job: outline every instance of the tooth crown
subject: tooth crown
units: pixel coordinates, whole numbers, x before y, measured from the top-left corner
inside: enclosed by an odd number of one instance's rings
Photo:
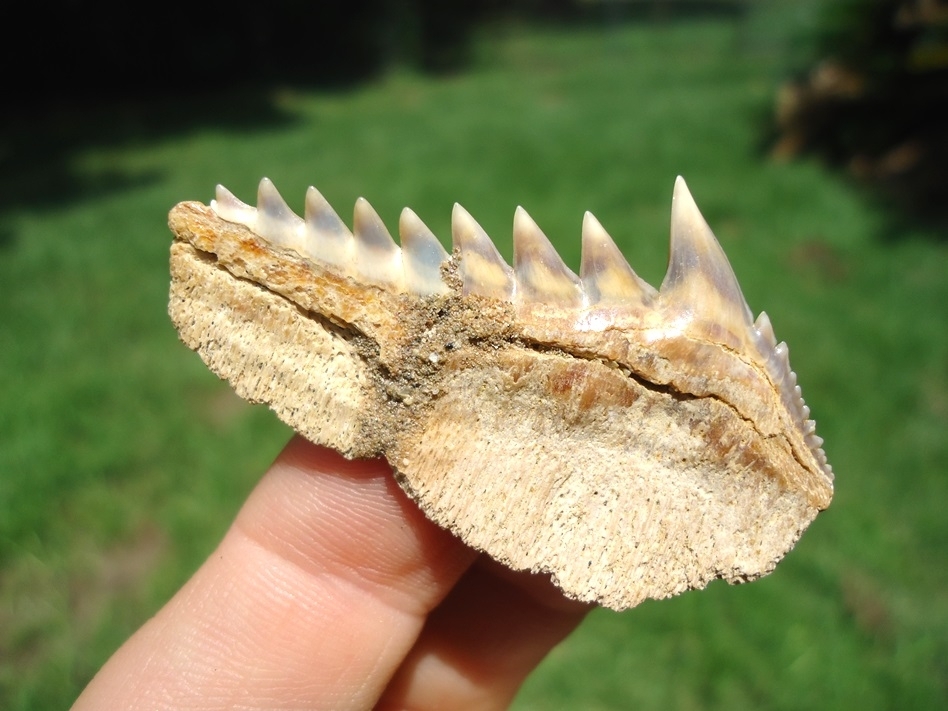
[[[249,399],[265,401],[303,434],[352,456],[385,455],[429,516],[510,565],[551,572],[569,595],[620,607],[705,584],[710,577],[746,579],[768,572],[782,551],[748,564],[750,545],[706,554],[717,562],[702,573],[672,574],[673,583],[642,583],[631,594],[605,572],[613,563],[607,554],[585,574],[555,562],[562,553],[503,549],[491,522],[454,509],[451,472],[467,483],[476,460],[482,470],[495,468],[500,440],[488,430],[458,439],[456,429],[478,430],[493,411],[501,430],[522,431],[509,460],[525,457],[532,432],[567,440],[590,427],[584,438],[627,453],[634,482],[655,497],[654,471],[681,473],[698,491],[733,485],[754,473],[767,481],[776,512],[798,511],[780,545],[786,550],[816,511],[827,507],[832,496],[832,474],[789,362],[787,345],[778,342],[765,312],[754,321],[730,265],[680,177],[673,193],[670,264],[659,291],[637,276],[605,230],[589,212],[583,220],[581,269],[578,277],[563,262],[543,232],[521,207],[514,212],[514,267],[508,266],[480,225],[458,204],[452,215],[453,255],[407,207],[399,219],[400,248],[366,200],[358,198],[351,232],[315,188],[307,190],[304,219],[294,214],[267,178],[260,182],[256,209],[219,186],[210,207],[184,202],[172,211],[169,222],[179,240],[173,248],[172,314],[185,340]],[[208,334],[224,327],[214,321],[195,331],[193,305],[219,310],[233,331],[257,340],[279,336],[269,349],[297,353],[289,330],[265,322],[279,312],[308,335],[314,368],[347,367],[291,387],[289,394],[270,390],[243,374],[255,348],[238,342],[234,359],[210,352]],[[554,480],[582,481],[584,477],[565,456],[585,461],[580,442],[572,455],[551,455],[552,443],[528,462],[543,471],[545,458],[555,462]],[[518,523],[534,543],[570,517],[561,509],[555,521]],[[650,514],[630,528],[633,537],[645,526],[654,535],[694,536],[685,530],[665,531]],[[629,551],[634,577],[651,575],[641,552]],[[244,320],[245,304],[262,299],[259,313]],[[713,479],[715,468],[735,472],[723,485]],[[664,461],[672,450],[685,452],[680,462]],[[299,413],[309,397],[316,417]],[[231,302],[215,296],[236,289]],[[280,383],[292,378],[275,366]],[[589,498],[589,492],[576,490],[568,496]],[[512,508],[504,525],[519,519]],[[727,513],[729,527],[740,513]]]

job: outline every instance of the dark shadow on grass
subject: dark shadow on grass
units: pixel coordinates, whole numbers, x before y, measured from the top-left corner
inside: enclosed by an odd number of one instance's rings
[[[286,126],[294,122],[294,116],[274,105],[270,91],[260,89],[229,92],[203,97],[170,94],[160,98],[116,98],[90,105],[62,105],[32,114],[6,115],[0,122],[0,214],[13,208],[53,209],[72,202],[99,198],[112,193],[155,183],[164,177],[158,170],[132,171],[106,165],[96,169],[82,166],[78,157],[87,150],[152,143],[210,126],[222,131],[239,132]],[[14,240],[10,231],[0,230],[0,248],[9,247]]]
[[[506,5],[490,0],[462,0],[449,6],[430,0],[390,3],[377,0],[322,6],[291,0],[278,0],[262,14],[223,11],[207,3],[163,5],[145,26],[132,15],[74,3],[47,14],[48,42],[21,50],[10,44],[0,50],[0,58],[15,69],[5,90],[9,107],[0,116],[0,219],[13,208],[47,209],[161,182],[162,172],[106,165],[82,165],[84,151],[150,144],[205,128],[229,132],[248,132],[290,125],[295,118],[272,101],[274,87],[343,91],[377,75],[388,63],[403,62],[434,74],[455,71],[467,66],[472,26],[487,19],[522,14],[529,22],[572,25],[583,22],[659,21],[741,15],[747,10],[747,0],[661,0],[630,2],[563,0],[523,0]],[[0,224],[0,249],[11,246],[16,236]],[[39,22],[47,12],[39,6],[29,6]]]

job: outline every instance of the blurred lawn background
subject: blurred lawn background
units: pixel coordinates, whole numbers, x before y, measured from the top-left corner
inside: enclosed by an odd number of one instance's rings
[[[434,78],[396,67],[368,82],[343,90],[273,90],[63,113],[35,128],[21,127],[15,141],[32,148],[34,163],[2,178],[5,196],[0,203],[0,709],[55,709],[67,706],[105,659],[173,593],[213,549],[247,493],[291,434],[264,408],[243,404],[178,341],[167,317],[167,209],[182,199],[209,200],[218,181],[251,202],[260,176],[272,177],[292,207],[301,211],[305,186],[315,184],[345,217],[356,197],[365,195],[393,230],[401,207],[408,204],[447,242],[452,204],[458,200],[477,218],[509,258],[512,211],[521,203],[577,269],[583,210],[595,213],[642,276],[657,286],[665,270],[672,182],[682,173],[729,256],[753,310],[768,310],[780,339],[785,339],[838,477],[836,498],[773,575],[736,589],[722,584],[619,614],[599,610],[545,661],[521,692],[516,709],[931,709],[948,707],[948,247],[945,235],[897,221],[841,178],[808,161],[777,164],[760,156],[761,125],[821,3],[756,3],[744,16],[592,24],[570,29],[487,24],[477,35],[469,68]],[[66,154],[47,150],[65,137],[87,134],[91,140]]]

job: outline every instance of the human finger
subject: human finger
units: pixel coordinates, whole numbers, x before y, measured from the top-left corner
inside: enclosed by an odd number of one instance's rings
[[[431,614],[422,633],[380,701],[378,709],[410,709],[420,711],[454,708],[477,711],[507,708],[522,683],[552,648],[576,627],[591,606],[567,599],[545,576],[514,572],[487,558],[482,558],[469,569],[449,595]]]
[[[216,551],[174,598],[111,658],[76,702],[75,709],[108,708],[139,709],[307,708],[356,709],[371,708],[415,642],[429,612],[439,604],[476,555],[448,533],[428,521],[398,487],[384,461],[352,461],[296,438],[290,443],[258,485]]]

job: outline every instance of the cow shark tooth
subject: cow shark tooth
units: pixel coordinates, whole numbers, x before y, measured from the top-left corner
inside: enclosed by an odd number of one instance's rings
[[[366,199],[356,200],[351,231],[315,187],[307,190],[303,218],[293,213],[270,180],[261,180],[255,208],[220,186],[209,206],[189,201],[172,208],[171,316],[183,341],[244,398],[268,404],[282,420],[311,440],[354,458],[384,456],[402,487],[432,520],[513,569],[546,573],[570,597],[620,609],[704,586],[716,577],[740,583],[769,573],[833,496],[833,475],[783,344],[763,311],[755,320],[727,258],[681,178],[677,178],[672,201],[670,258],[665,278],[657,291],[636,274],[603,226],[588,212],[583,219],[580,274],[572,272],[528,213],[517,207],[513,222],[513,266],[507,264],[486,232],[461,205],[453,206],[450,254],[417,215],[406,207],[398,221],[399,245]]]

